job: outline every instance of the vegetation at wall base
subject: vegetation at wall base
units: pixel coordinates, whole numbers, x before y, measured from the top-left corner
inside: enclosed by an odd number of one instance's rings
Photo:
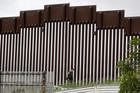
[[[123,60],[119,61],[117,65],[117,66],[120,70],[120,72],[121,74],[119,79],[120,83],[120,89],[119,93],[134,93],[131,91],[139,91],[140,89],[138,86],[140,85],[140,82],[138,77],[139,75],[138,67],[140,66],[140,39],[138,38],[134,38],[129,42],[128,46],[129,45],[128,57]]]
[[[70,88],[76,88],[87,87],[100,86],[104,86],[113,85],[117,85],[117,86],[121,83],[117,81],[116,82],[112,81],[105,81],[107,82],[97,83],[93,83],[89,82],[85,83],[69,83],[61,85],[58,86],[60,87],[69,89]]]

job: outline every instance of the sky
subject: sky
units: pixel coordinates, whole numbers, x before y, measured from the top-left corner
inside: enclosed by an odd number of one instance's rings
[[[72,6],[81,6],[92,5],[96,5],[97,9],[97,11],[102,11],[106,10],[104,11],[111,10],[125,10],[125,16],[127,17],[136,16],[140,16],[140,0],[0,0],[0,17],[6,17],[15,16],[19,16],[19,12],[21,11],[28,10],[43,9],[44,7],[44,5],[56,4],[69,3],[71,7]]]

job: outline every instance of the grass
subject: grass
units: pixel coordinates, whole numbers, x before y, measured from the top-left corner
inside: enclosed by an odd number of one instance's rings
[[[84,83],[77,84],[75,83],[71,83],[60,85],[58,86],[60,87],[69,89],[70,88],[76,88],[85,87],[98,86],[99,85],[100,86],[105,85],[103,86],[108,85],[119,85],[121,83],[117,81],[116,82],[110,81],[105,81],[107,82],[97,83],[86,83],[82,84]]]

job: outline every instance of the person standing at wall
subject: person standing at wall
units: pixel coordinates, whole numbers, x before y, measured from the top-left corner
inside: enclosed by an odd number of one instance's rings
[[[67,78],[68,82],[72,83],[73,81],[73,77],[74,69],[71,69],[68,73]]]

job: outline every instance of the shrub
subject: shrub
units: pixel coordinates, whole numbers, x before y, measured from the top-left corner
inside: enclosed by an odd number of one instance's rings
[[[138,89],[138,84],[140,84],[139,80],[138,82],[138,76],[137,78],[138,74],[138,68],[137,68],[140,64],[140,39],[136,38],[134,38],[129,42],[129,46],[128,57],[123,60],[119,61],[117,65],[117,66],[120,70],[120,74],[121,72],[119,80],[120,82],[120,89],[119,93],[125,93],[127,91],[137,91]]]

